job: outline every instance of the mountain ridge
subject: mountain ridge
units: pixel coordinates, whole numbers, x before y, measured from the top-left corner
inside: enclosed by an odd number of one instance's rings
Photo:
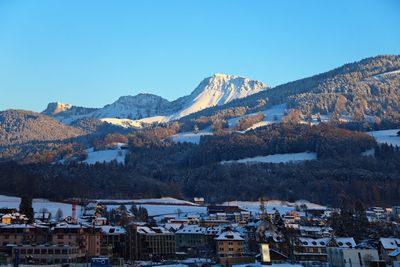
[[[60,121],[67,124],[71,123],[75,120],[90,117],[102,119],[106,118],[127,119],[139,119],[156,116],[170,116],[173,120],[212,106],[225,104],[235,99],[245,97],[269,88],[266,84],[240,76],[223,74],[215,74],[202,80],[198,86],[193,90],[191,94],[184,96],[172,101],[165,99],[158,95],[146,93],[140,93],[133,96],[129,95],[119,97],[116,101],[101,108],[94,109],[74,106],[74,105],[57,102],[49,103],[48,107],[41,113],[51,116]]]

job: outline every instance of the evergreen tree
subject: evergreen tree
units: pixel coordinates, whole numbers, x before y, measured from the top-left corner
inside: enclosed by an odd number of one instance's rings
[[[32,198],[26,196],[22,196],[19,208],[20,213],[26,215],[26,216],[29,220],[29,222],[33,222],[34,218],[34,211],[32,205]]]
[[[56,213],[55,216],[55,218],[57,221],[61,221],[63,218],[63,213],[61,209],[59,208]]]
[[[355,206],[355,217],[354,215],[355,222],[354,237],[359,240],[360,240],[366,237],[369,227],[369,222],[364,208],[361,202],[360,201],[356,201]]]

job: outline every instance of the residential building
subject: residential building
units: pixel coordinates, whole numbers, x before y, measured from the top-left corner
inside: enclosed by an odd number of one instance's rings
[[[294,255],[297,261],[302,262],[328,262],[327,253],[327,247],[353,248],[357,245],[356,244],[353,238],[346,238],[338,237],[332,238],[328,237],[324,238],[314,238],[300,237],[295,241],[294,250]]]
[[[80,248],[76,245],[71,246],[69,245],[52,245],[48,244],[38,245],[31,244],[25,245],[18,245],[12,246],[12,259],[18,259],[18,262],[24,264],[48,264],[71,263],[75,263],[79,261],[80,255]]]
[[[222,233],[217,237],[215,239],[217,243],[217,252],[220,264],[225,267],[229,267],[235,264],[241,264],[254,262],[254,257],[245,256],[244,253],[245,243],[245,239],[237,232],[231,231],[227,231]]]
[[[121,226],[102,225],[100,227],[102,236],[101,253],[102,256],[108,256],[116,258],[125,258],[127,255],[127,233],[125,229]]]
[[[331,247],[327,247],[328,260],[330,267],[357,267],[370,266],[371,262],[379,261],[379,257],[377,249],[363,249],[347,248]]]
[[[379,243],[379,251],[381,258],[387,262],[390,262],[390,259],[389,254],[394,251],[400,248],[400,239],[398,238],[380,238]]]
[[[176,248],[175,237],[174,233],[161,226],[149,226],[142,224],[131,224],[128,228],[129,258],[133,260],[150,260],[169,259],[175,257]]]

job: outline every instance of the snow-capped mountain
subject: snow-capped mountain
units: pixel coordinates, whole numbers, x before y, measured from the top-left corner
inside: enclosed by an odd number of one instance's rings
[[[171,102],[159,96],[151,94],[140,94],[133,96],[123,96],[113,103],[98,109],[92,109],[73,106],[68,104],[56,103],[50,103],[45,111],[41,112],[47,115],[51,116],[60,121],[69,124],[75,120],[87,117],[102,119],[111,123],[114,121],[125,120],[124,125],[138,125],[138,123],[126,123],[126,120],[139,120],[145,118],[150,118],[149,121],[164,121],[175,120],[206,108],[225,104],[235,99],[242,98],[259,92],[268,89],[267,85],[261,82],[238,76],[222,74],[216,74],[203,80],[191,94],[177,99]],[[150,119],[155,117],[156,119]]]
[[[257,93],[268,88],[268,86],[261,82],[238,76],[222,74],[214,74],[214,75],[203,80],[193,92],[188,96],[179,99],[175,101],[181,105],[182,109],[172,115],[170,119],[177,119],[209,107],[223,105],[235,99],[246,97],[255,93]]]
[[[47,107],[42,113],[43,114],[48,115],[50,116],[55,115],[68,110],[72,108],[72,105],[68,104],[66,104],[58,102],[50,102]]]
[[[53,103],[49,103],[47,107],[42,113],[43,114],[50,116],[63,123],[68,124],[79,119],[88,117],[92,117],[91,114],[97,110],[99,109],[95,108],[90,108],[75,106],[70,104],[66,104],[58,102],[51,102]]]
[[[157,115],[162,114],[169,108],[170,102],[167,100],[159,96],[151,94],[143,94],[143,93],[133,96],[123,96],[113,103],[102,108],[98,110],[90,115],[97,118],[117,118],[124,119],[122,118],[133,119],[140,119],[145,117],[149,117]]]

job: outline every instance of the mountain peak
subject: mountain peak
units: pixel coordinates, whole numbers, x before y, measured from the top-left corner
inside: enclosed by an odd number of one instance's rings
[[[72,105],[59,102],[52,102],[48,104],[47,107],[42,113],[46,115],[55,115],[64,111],[68,110],[72,108]]]
[[[191,94],[185,98],[185,102],[183,106],[183,110],[171,117],[174,119],[180,118],[209,107],[222,105],[236,99],[245,97],[270,88],[262,82],[234,75],[216,73],[216,74],[203,80]]]

